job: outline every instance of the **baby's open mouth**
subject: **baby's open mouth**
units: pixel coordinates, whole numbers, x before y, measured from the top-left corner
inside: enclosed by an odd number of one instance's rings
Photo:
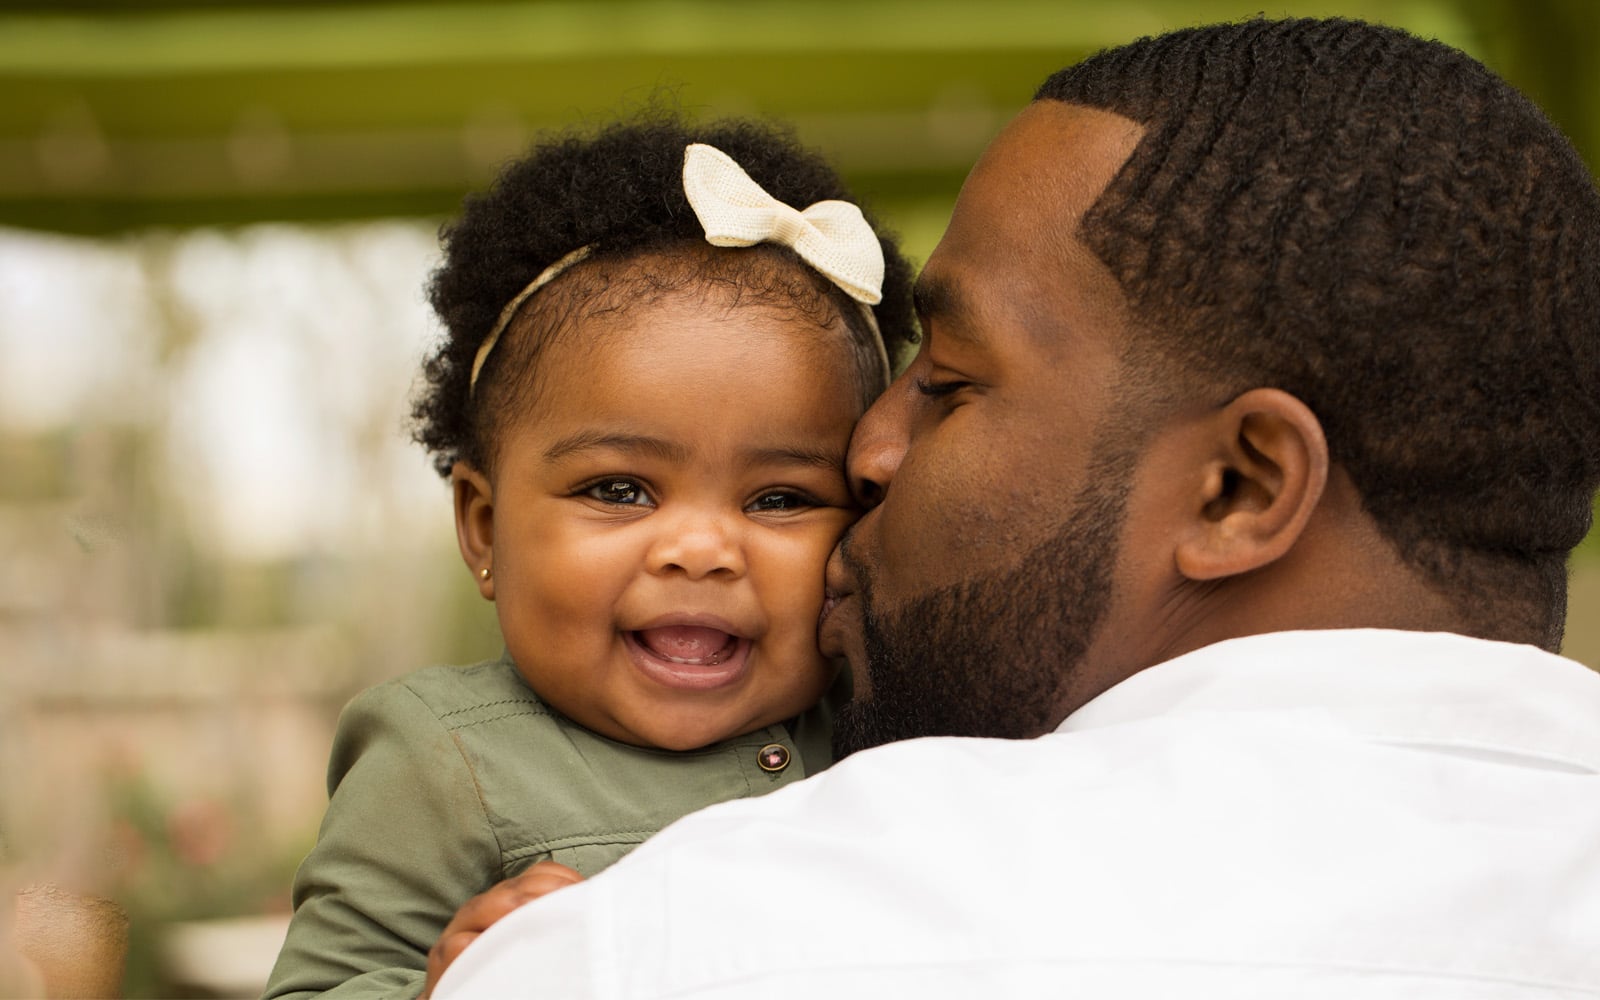
[[[640,646],[660,658],[677,664],[711,666],[722,664],[736,651],[740,640],[735,636],[717,629],[698,626],[665,626],[635,631],[633,635]]]

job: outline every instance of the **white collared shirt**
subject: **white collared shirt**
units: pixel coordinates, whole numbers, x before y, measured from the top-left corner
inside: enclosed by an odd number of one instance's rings
[[[1600,674],[1537,649],[1443,634],[1351,630],[1268,634],[1219,643],[1140,672],[1071,715],[1056,732],[1034,740],[922,739],[860,753],[819,776],[762,798],[723,803],[678,822],[601,876],[523,907],[492,928],[449,969],[436,997],[987,998],[1012,997],[1484,1000],[1600,998]]]

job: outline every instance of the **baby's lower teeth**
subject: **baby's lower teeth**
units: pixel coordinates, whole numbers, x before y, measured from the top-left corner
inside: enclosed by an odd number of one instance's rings
[[[687,665],[719,665],[726,659],[726,655],[721,651],[702,658],[683,658],[666,655],[662,657],[671,662]]]

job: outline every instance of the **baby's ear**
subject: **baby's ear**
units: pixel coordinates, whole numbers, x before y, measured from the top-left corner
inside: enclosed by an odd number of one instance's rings
[[[458,545],[465,564],[473,576],[481,595],[487,600],[494,600],[493,560],[494,512],[491,484],[486,476],[469,463],[458,461],[452,466],[451,474]]]
[[[1217,580],[1256,570],[1279,559],[1295,545],[1322,497],[1329,471],[1328,447],[1318,418],[1299,398],[1277,389],[1254,389],[1237,397],[1213,417],[1210,452],[1201,478],[1202,494],[1194,498],[1194,515],[1176,553],[1179,572],[1191,580]]]

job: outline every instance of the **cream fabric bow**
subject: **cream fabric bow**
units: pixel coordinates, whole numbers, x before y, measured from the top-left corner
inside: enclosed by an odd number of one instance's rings
[[[772,197],[731,158],[712,146],[697,143],[686,146],[683,169],[683,189],[711,244],[723,247],[751,246],[765,241],[791,247],[807,263],[859,302],[870,306],[881,301],[885,265],[881,245],[857,205],[838,200],[824,200],[800,211]]]

